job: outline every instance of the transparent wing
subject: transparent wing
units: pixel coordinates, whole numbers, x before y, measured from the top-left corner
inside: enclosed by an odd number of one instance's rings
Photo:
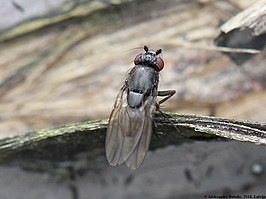
[[[145,118],[143,121],[143,128],[138,132],[140,135],[141,136],[137,144],[134,148],[134,149],[128,158],[125,162],[127,166],[133,169],[135,169],[139,167],[142,163],[144,159],[149,148],[152,130],[153,124],[152,116],[155,109],[155,98],[153,97],[149,97],[144,105],[143,110],[144,110]],[[140,111],[142,110],[136,109]]]
[[[126,97],[126,91],[125,87],[123,87],[117,97],[114,107],[110,116],[109,121],[106,138],[105,149],[106,147],[106,155],[109,163],[114,166],[119,165],[125,162],[128,167],[135,169],[139,167],[143,161],[145,157],[148,150],[151,136],[152,128],[152,115],[155,109],[155,97],[150,96],[143,104],[140,108],[131,108],[127,106]]]

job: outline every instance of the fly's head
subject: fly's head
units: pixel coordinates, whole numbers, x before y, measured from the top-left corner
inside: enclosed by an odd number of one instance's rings
[[[158,71],[160,71],[162,70],[164,66],[164,62],[159,56],[159,54],[163,51],[160,49],[155,52],[151,51],[150,52],[147,46],[144,46],[145,53],[138,54],[135,58],[134,60],[134,64],[137,65],[149,65],[147,66],[152,67]]]

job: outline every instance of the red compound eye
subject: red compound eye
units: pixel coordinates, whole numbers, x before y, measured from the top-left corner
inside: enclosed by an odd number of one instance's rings
[[[138,54],[135,58],[134,60],[134,64],[137,65],[141,64],[142,62],[142,54]]]
[[[158,56],[156,63],[159,70],[160,72],[164,67],[164,61],[159,57]]]

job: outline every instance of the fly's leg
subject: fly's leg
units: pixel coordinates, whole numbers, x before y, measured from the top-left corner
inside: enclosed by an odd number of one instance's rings
[[[158,102],[158,106],[159,105],[163,103],[173,96],[176,92],[175,90],[168,90],[164,91],[158,91],[158,96],[162,97],[166,97],[164,98]]]
[[[156,138],[160,139],[162,137],[163,133],[164,132],[159,131],[155,131],[155,130],[156,129],[158,129],[158,127],[157,123],[153,120],[153,125],[155,129],[154,128],[153,130],[154,132],[154,136],[155,134]]]
[[[156,110],[160,112],[168,122],[172,124],[179,134],[183,137],[184,137],[181,132],[175,125],[167,116],[167,115],[160,110],[160,104],[164,103],[166,101],[173,96],[176,92],[175,90],[168,90],[164,91],[158,91],[158,96],[162,97],[166,97],[164,98],[157,103],[156,104]]]
[[[174,95],[177,92],[174,90],[169,90],[165,91],[158,91],[158,94],[157,95],[161,97],[166,97],[164,98],[158,102],[156,104],[156,111],[159,111],[167,120],[169,122],[176,128],[175,126],[163,112],[161,111],[159,106],[164,102]],[[163,135],[163,132],[156,132],[155,135],[158,139],[159,138]],[[159,127],[157,125],[154,120],[153,122],[156,129]],[[177,128],[178,132],[180,131]]]

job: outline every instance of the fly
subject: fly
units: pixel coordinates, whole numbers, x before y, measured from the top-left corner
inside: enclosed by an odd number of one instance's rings
[[[162,50],[160,49],[155,52],[149,50],[147,46],[144,46],[144,53],[139,54],[135,57],[134,62],[135,66],[131,70],[127,76],[125,82],[116,98],[113,109],[110,115],[105,144],[106,153],[107,159],[110,165],[115,166],[124,163],[131,169],[136,169],[142,164],[149,148],[153,124],[153,115],[154,111],[159,109],[159,105],[161,104],[175,94],[175,90],[158,91],[159,73],[164,67],[164,62],[160,56]],[[163,99],[157,102],[156,101],[157,96],[164,97]]]

